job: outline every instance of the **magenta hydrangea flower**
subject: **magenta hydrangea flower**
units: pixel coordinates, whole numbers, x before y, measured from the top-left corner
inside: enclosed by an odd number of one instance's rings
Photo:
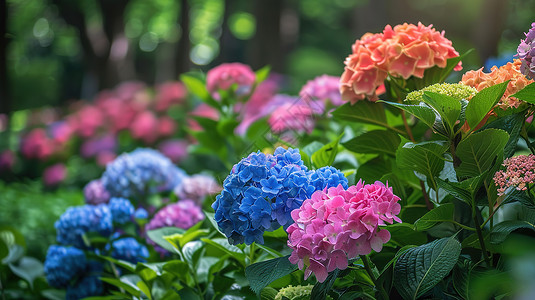
[[[59,184],[64,181],[67,175],[67,169],[63,163],[57,163],[45,169],[43,173],[43,180],[46,186],[54,186]]]
[[[392,188],[378,181],[367,185],[361,180],[357,185],[351,186],[346,190],[342,185],[317,191],[309,199],[305,200],[300,208],[292,211],[291,215],[295,223],[288,228],[288,246],[294,250],[289,258],[291,263],[298,265],[299,269],[304,270],[306,280],[313,272],[319,282],[323,282],[331,271],[337,268],[342,270],[347,268],[348,260],[360,255],[367,255],[373,250],[377,252],[381,251],[384,243],[390,241],[390,234],[387,230],[379,228],[379,226],[401,221],[397,216],[400,212],[399,197],[393,194]]]
[[[221,192],[222,188],[216,181],[213,177],[206,175],[198,174],[186,178],[174,189],[174,193],[176,194],[179,199],[190,199],[196,202],[197,204],[202,205],[206,196],[217,194]]]
[[[302,88],[299,94],[300,97],[304,99],[315,100],[325,102],[329,102],[336,106],[342,105],[343,103],[341,98],[340,87],[340,77],[325,75],[321,75],[307,82]]]
[[[204,215],[198,205],[196,205],[194,201],[188,199],[186,200],[182,200],[176,203],[170,204],[164,207],[159,211],[156,214],[152,219],[145,227],[145,232],[164,227],[176,227],[184,229],[188,229],[200,221],[204,219]],[[149,238],[147,238],[148,243],[155,246],[155,250],[162,254],[167,254],[166,250],[158,246]]]
[[[535,22],[531,24],[532,28],[526,34],[525,32],[526,39],[522,40],[521,41],[517,49],[517,54],[520,60],[521,60],[521,64],[520,71],[530,79],[535,79]]]
[[[218,90],[229,90],[233,85],[237,85],[236,94],[239,96],[249,94],[255,81],[255,74],[249,66],[239,63],[224,63],[212,69],[207,72],[206,83],[207,90],[211,93],[214,98],[218,98]]]
[[[535,183],[535,155],[531,154],[529,155],[521,155],[509,158],[504,160],[503,164],[506,168],[506,170],[501,170],[495,173],[494,178],[493,178],[498,189],[497,188],[498,195],[503,195],[509,187],[513,187],[519,190],[527,190],[528,185]]]

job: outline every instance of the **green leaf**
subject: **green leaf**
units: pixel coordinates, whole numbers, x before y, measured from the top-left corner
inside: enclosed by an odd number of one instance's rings
[[[268,65],[265,66],[255,72],[256,78],[256,82],[259,83],[263,82],[266,78],[267,79],[270,73],[271,67]]]
[[[270,287],[265,287],[261,292],[260,296],[260,300],[273,300],[278,293],[279,292],[275,289]]]
[[[229,244],[227,239],[221,238],[210,239],[206,238],[202,238],[201,240],[211,246],[216,248],[234,258],[239,262],[245,267],[245,255],[241,249],[233,245]]]
[[[435,176],[437,176],[444,167],[444,160],[443,155],[448,147],[446,143],[436,142],[424,142],[416,144],[409,142],[397,150],[396,155],[396,161],[399,168],[412,170],[420,173],[426,176],[428,180],[433,181]]]
[[[265,261],[256,263],[248,266],[245,270],[246,276],[249,281],[251,289],[258,295],[259,295],[262,289],[277,279],[287,275],[291,273],[297,269],[297,266],[290,263],[289,256],[286,256]]]
[[[398,223],[389,225],[385,228],[391,233],[391,241],[399,246],[414,245],[419,245],[423,244],[427,242],[427,237],[425,233],[415,231],[414,227],[415,226],[407,223]]]
[[[188,274],[189,276],[188,270],[189,268],[187,263],[183,261],[177,260],[167,261],[163,266],[163,270],[170,273],[174,275],[182,281],[184,282],[188,282]]]
[[[218,108],[220,107],[220,104],[212,98],[206,88],[205,83],[202,79],[199,78],[198,74],[191,73],[188,73],[180,75],[180,79],[185,85],[190,93],[198,97],[202,101],[213,107]]]
[[[438,206],[427,213],[415,222],[414,226],[415,230],[420,231],[424,231],[431,228],[437,224],[443,222],[453,220],[454,204],[449,203]]]
[[[409,249],[398,258],[394,268],[394,284],[401,296],[405,299],[416,299],[422,296],[430,290],[446,276],[452,270],[456,263],[460,254],[461,248],[461,244],[453,237],[448,238],[443,238],[421,246]]]
[[[310,299],[313,300],[321,300],[326,299],[327,295],[331,289],[340,271],[339,269],[336,269],[332,272],[330,272],[326,279],[323,283],[319,282],[316,283],[313,288],[311,292]]]
[[[367,132],[346,142],[342,144],[345,148],[351,151],[358,153],[372,153],[370,154],[383,153],[391,156],[395,156],[396,150],[401,142],[401,138],[397,134],[390,131],[378,130]]]
[[[456,170],[458,176],[474,177],[479,175],[490,169],[495,163],[496,158],[503,150],[509,139],[509,134],[503,130],[495,129],[487,129],[471,135],[467,138],[459,143],[456,150],[456,156],[461,159],[461,164]]]
[[[513,95],[510,97],[514,97],[531,104],[535,104],[535,82],[534,82],[524,87],[524,88]]]
[[[136,285],[148,298],[150,300],[152,300],[152,296],[149,287],[142,281],[138,281]]]
[[[380,101],[377,102],[383,102],[403,110],[413,115],[425,123],[428,127],[433,128],[436,119],[436,115],[433,109],[427,105],[423,103],[417,104],[419,105],[402,104],[394,102]]]
[[[461,102],[457,99],[450,96],[426,91],[423,96],[424,102],[434,108],[440,115],[442,120],[446,121],[447,128],[448,128],[450,133],[453,133],[453,128],[455,124],[459,117],[461,110]]]
[[[470,178],[465,180],[461,182],[455,182],[445,181],[439,178],[436,179],[439,187],[443,189],[451,195],[460,200],[472,206],[473,205],[475,195],[481,186],[488,172],[486,171],[481,174],[475,177]]]
[[[133,273],[135,272],[136,266],[128,261],[118,260],[108,256],[98,255],[99,257],[108,261],[116,265],[121,267],[130,272]]]
[[[474,130],[489,112],[498,102],[503,95],[507,87],[509,80],[508,81],[488,87],[482,90],[475,95],[469,102],[466,108],[465,112],[465,116],[469,126],[470,126],[471,130]]]
[[[196,266],[200,256],[200,250],[203,248],[204,244],[200,241],[191,241],[184,245],[182,250],[184,255],[184,260],[190,264],[192,266]]]
[[[482,131],[489,128],[492,128],[504,130],[510,135],[510,137],[504,149],[504,157],[507,158],[512,156],[516,150],[517,145],[520,135],[521,130],[524,123],[524,111],[519,113],[510,115],[502,117],[484,126],[481,130]]]
[[[312,162],[316,168],[320,168],[326,166],[331,166],[335,159],[338,152],[338,144],[341,137],[338,137],[336,140],[329,143],[324,146],[317,151],[312,154],[311,158]]]
[[[168,236],[175,234],[183,234],[186,230],[174,227],[164,227],[158,229],[152,230],[147,232],[148,237],[157,244],[161,247],[173,253],[176,253],[177,251],[174,246],[170,243],[163,237]]]
[[[9,249],[7,245],[6,244],[3,239],[0,239],[0,262],[6,257],[7,257],[9,253]]]
[[[50,289],[46,289],[41,291],[41,295],[45,298],[49,300],[64,300],[66,297],[66,292],[63,290]],[[90,300],[92,298],[86,298],[86,300]]]
[[[107,283],[117,287],[123,289],[130,294],[137,297],[140,297],[141,293],[141,291],[137,285],[129,280],[123,280],[124,276],[120,280],[113,278],[104,277],[100,277],[101,280]]]
[[[505,221],[495,225],[490,235],[490,242],[494,244],[498,244],[504,242],[507,237],[510,233],[518,229],[530,229],[535,231],[535,225],[529,221],[519,220],[512,220],[508,221]]]
[[[387,121],[385,112],[383,107],[380,103],[376,103],[368,101],[359,101],[352,105],[351,103],[347,103],[341,106],[331,113],[335,117],[333,118],[359,123],[364,123],[376,125],[381,126],[386,128],[390,127]]]
[[[206,229],[198,229],[190,230],[195,227],[199,228],[198,227],[200,226],[195,226],[187,230],[184,234],[182,234],[176,233],[168,236],[164,236],[164,239],[176,247],[182,247],[189,242],[201,236],[207,235],[210,231]],[[197,225],[201,225],[200,221]]]
[[[5,257],[2,260],[2,264],[10,264],[15,262],[24,256],[24,249],[23,247],[16,244],[15,244],[9,247],[9,254]]]
[[[44,268],[42,263],[38,260],[32,257],[22,257],[17,265],[13,264],[8,264],[12,272],[29,283],[31,288],[33,289],[33,283],[36,278],[44,275]]]

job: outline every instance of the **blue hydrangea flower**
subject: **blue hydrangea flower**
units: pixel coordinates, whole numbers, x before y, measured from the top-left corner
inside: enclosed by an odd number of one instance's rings
[[[148,212],[145,209],[140,207],[141,208],[136,209],[136,211],[134,213],[134,218],[137,219],[147,219],[149,215],[148,216]]]
[[[135,264],[138,262],[145,262],[149,255],[148,249],[143,245],[139,243],[135,238],[130,237],[117,240],[112,243],[112,252],[111,257],[118,259],[128,261]]]
[[[55,226],[57,233],[57,242],[63,245],[72,245],[78,248],[84,249],[86,246],[84,243],[82,236],[86,233],[91,232],[96,232],[104,236],[109,236],[113,230],[112,219],[112,215],[108,206],[103,204],[97,206],[89,205],[68,208],[66,211],[55,224]]]
[[[96,276],[84,276],[77,281],[75,285],[69,286],[67,290],[66,297],[67,300],[76,300],[81,299],[92,296],[97,296],[103,293],[103,286],[101,280]]]
[[[87,264],[86,257],[83,251],[74,247],[67,247],[55,245],[51,245],[48,249],[44,265],[44,269],[49,285],[56,288],[63,288],[67,287],[70,281],[79,273],[84,271]]]
[[[108,205],[112,215],[112,219],[114,223],[123,224],[130,221],[131,217],[134,213],[135,208],[128,199],[120,198],[111,198]]]
[[[238,244],[243,243],[250,244],[254,242],[263,243],[263,231],[276,229],[282,226],[286,228],[293,223],[291,216],[291,211],[300,207],[303,201],[311,196],[314,191],[341,184],[347,187],[347,181],[341,172],[333,168],[323,168],[317,171],[309,171],[303,163],[298,149],[286,149],[278,147],[272,156],[260,152],[252,153],[235,165],[223,184],[223,191],[217,197],[212,206],[215,211],[215,218],[221,231],[227,236],[231,244]]]
[[[309,192],[308,197],[310,197],[314,191],[318,190],[322,190],[326,188],[333,187],[337,187],[340,183],[346,190],[348,187],[348,181],[342,172],[335,168],[330,166],[326,166],[328,167],[323,167],[313,172],[310,177],[310,185],[315,188]]]
[[[133,198],[140,197],[158,192],[167,191],[171,190],[179,184],[187,176],[184,171],[175,166],[169,159],[156,150],[141,148],[129,153],[124,153],[107,165],[106,170],[102,176],[102,183],[112,197]]]

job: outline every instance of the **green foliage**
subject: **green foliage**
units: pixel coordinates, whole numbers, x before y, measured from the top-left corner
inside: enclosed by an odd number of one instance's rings
[[[484,89],[477,93],[469,102],[466,108],[465,114],[467,123],[473,131],[476,128],[489,112],[498,102],[504,93],[508,85],[509,81],[507,81],[502,83],[491,86]]]
[[[375,130],[373,131],[367,132],[346,142],[342,144],[345,148],[356,153],[367,153],[372,154],[381,153],[386,154],[391,156],[395,156],[396,151],[401,141],[401,140],[397,134],[390,131]]]
[[[453,220],[454,206],[452,203],[448,203],[439,206],[428,212],[415,222],[414,226],[415,230],[422,231],[428,230],[434,226],[439,223],[451,221]]]
[[[285,256],[261,262],[256,263],[248,266],[245,270],[246,276],[249,281],[251,289],[257,294],[259,295],[263,288],[264,288],[272,282],[277,279],[287,275],[296,270],[297,266],[290,263],[288,259],[289,256]]]
[[[399,257],[394,268],[394,282],[397,289],[404,299],[416,299],[421,297],[443,279],[454,267],[461,251],[461,244],[453,237],[441,239],[418,247],[410,248]]]
[[[461,161],[461,165],[456,170],[458,176],[465,177],[474,177],[479,175],[490,169],[495,165],[501,162],[498,157],[503,154],[503,151],[509,139],[509,134],[503,130],[493,129],[487,129],[471,135],[467,138],[459,143],[456,150],[456,154]]]

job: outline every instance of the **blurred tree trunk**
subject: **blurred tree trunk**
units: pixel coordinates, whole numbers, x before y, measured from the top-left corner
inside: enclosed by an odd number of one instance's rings
[[[223,19],[221,27],[222,31],[219,43],[219,47],[220,51],[218,58],[216,60],[215,64],[218,65],[222,63],[234,61],[235,59],[231,56],[238,49],[234,49],[233,44],[233,40],[232,35],[229,28],[229,20],[231,9],[231,0],[224,0],[224,6]]]
[[[284,54],[282,50],[281,35],[281,16],[284,5],[284,0],[257,0],[255,3],[254,14],[256,18],[256,33],[251,43],[250,56],[251,65],[255,69],[261,68],[268,63],[274,72],[284,72]]]
[[[509,1],[505,0],[486,0],[479,10],[479,17],[476,24],[473,28],[472,35],[472,40],[480,56],[482,64],[490,57],[498,55],[498,46],[504,27],[507,15],[506,13]]]
[[[84,12],[80,8],[77,3],[69,0],[51,0],[57,7],[60,15],[65,21],[65,22],[78,30],[80,42],[83,52],[85,65],[89,71],[87,75],[96,82],[95,86],[97,90],[90,92],[93,94],[104,88],[111,88],[121,81],[135,78],[132,55],[129,55],[129,47],[128,40],[124,33],[124,12],[129,0],[99,0],[102,18],[102,28],[88,28]]]
[[[9,40],[7,29],[7,4],[6,0],[0,0],[0,32],[1,36],[0,49],[0,113],[3,113],[9,115],[11,111],[10,110],[11,108],[10,101],[8,77],[7,66],[7,47]]]
[[[181,35],[179,40],[177,49],[175,57],[175,78],[178,78],[179,75],[186,72],[190,70],[190,38],[189,34],[190,32],[190,19],[189,15],[190,7],[188,0],[181,0],[179,16],[178,22],[181,29]]]

